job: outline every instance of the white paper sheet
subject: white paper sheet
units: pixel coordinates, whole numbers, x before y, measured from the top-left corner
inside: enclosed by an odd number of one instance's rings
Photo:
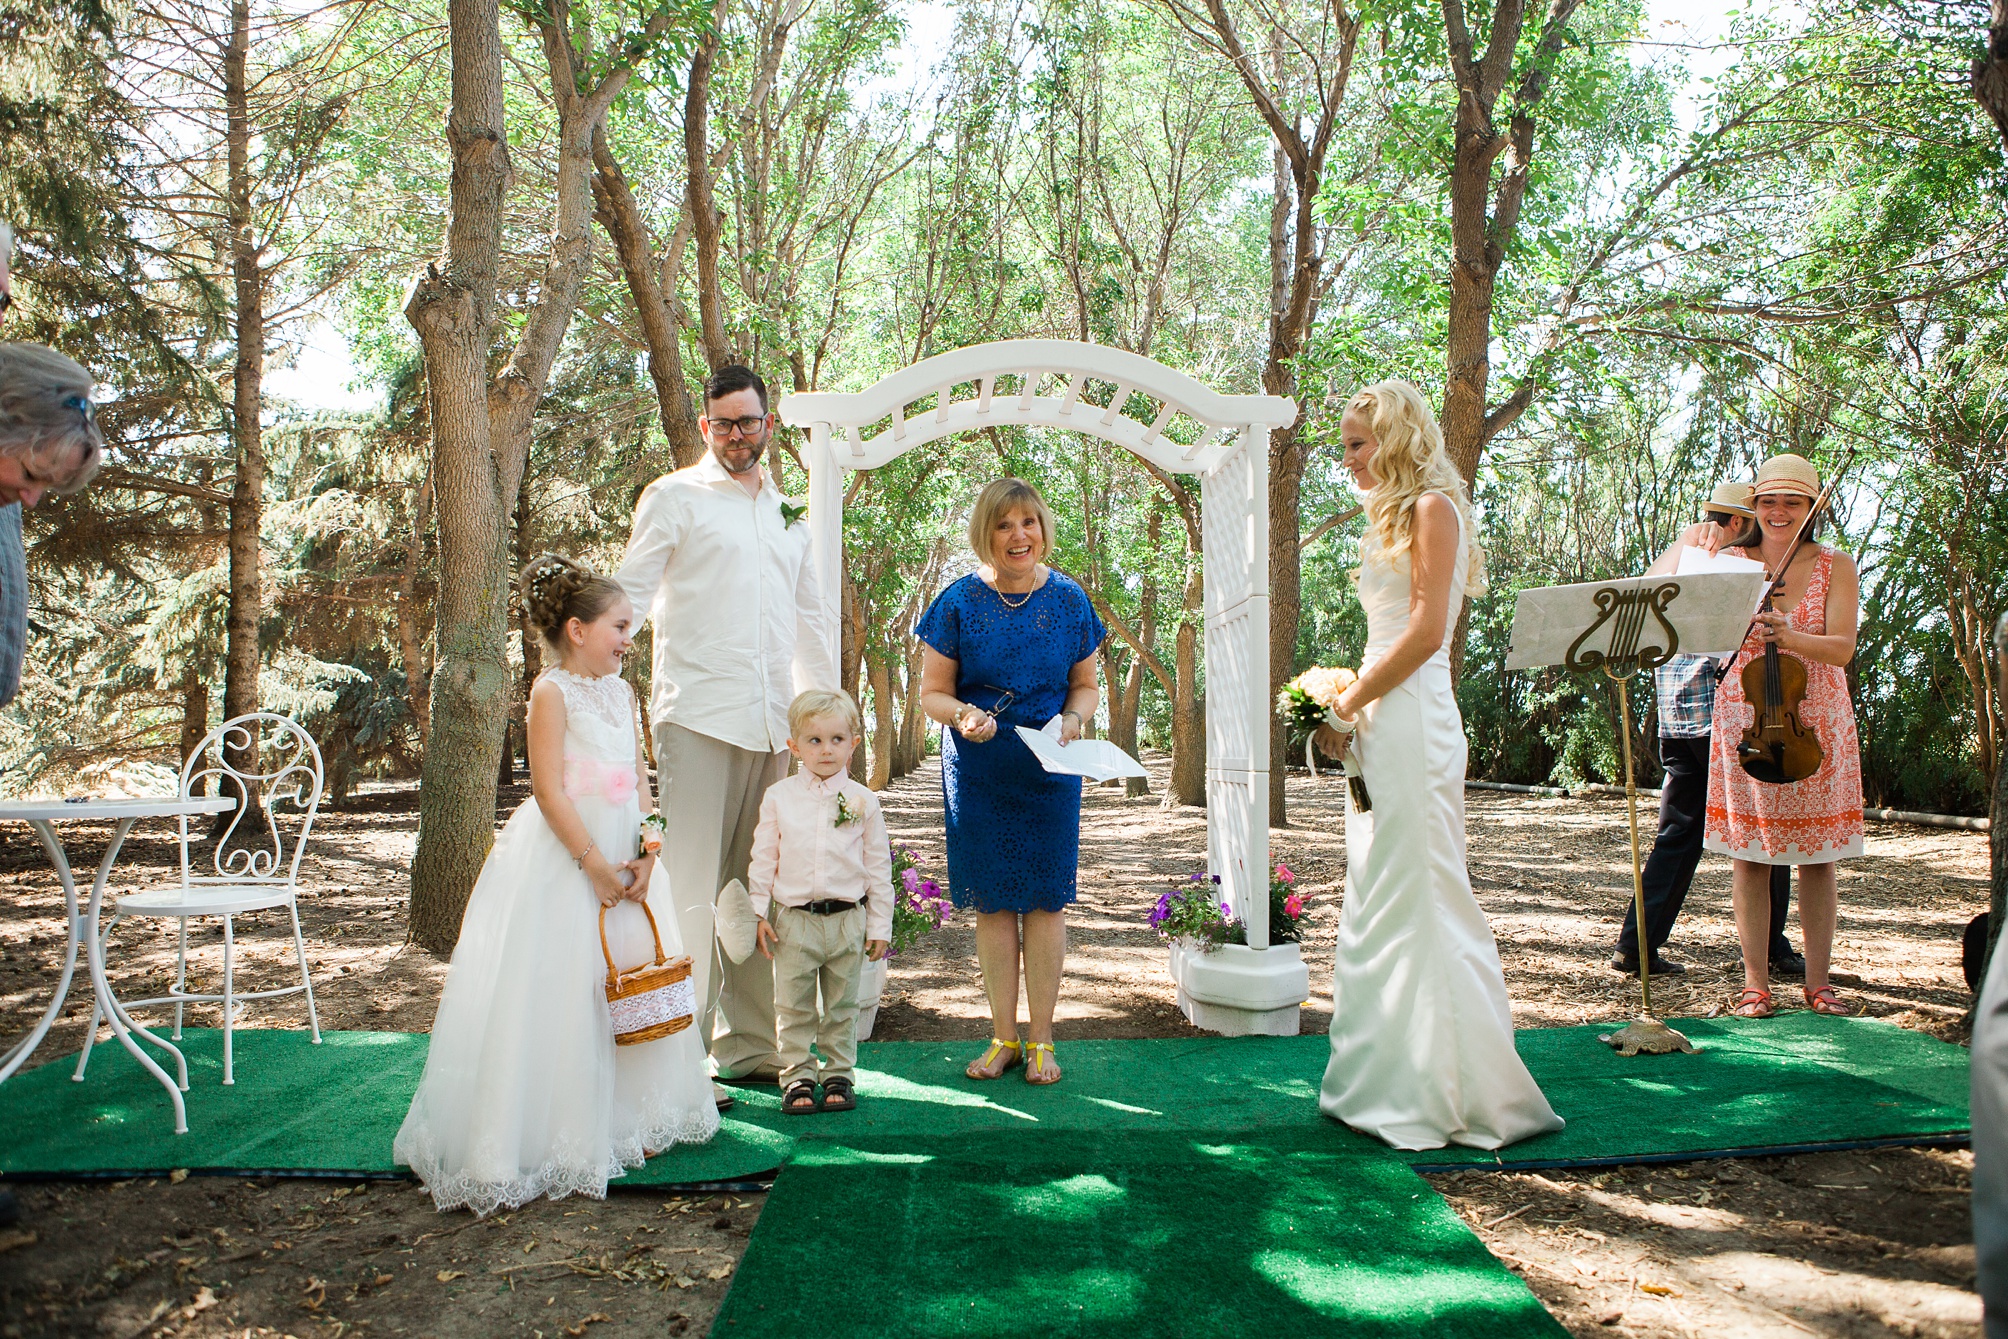
[[[1017,733],[1048,773],[1078,776],[1097,782],[1127,777],[1147,777],[1146,769],[1136,760],[1109,741],[1080,739],[1063,746],[1053,737],[1041,731],[1019,725]]]
[[[1711,555],[1699,547],[1690,545],[1682,547],[1675,575],[1684,575],[1713,572],[1729,572],[1764,571],[1762,563],[1725,549]]]

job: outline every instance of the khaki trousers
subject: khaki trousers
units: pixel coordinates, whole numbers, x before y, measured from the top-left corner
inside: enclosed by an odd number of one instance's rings
[[[771,909],[770,921],[779,936],[773,966],[781,1086],[800,1078],[852,1078],[857,1052],[858,989],[864,957],[866,911],[862,905],[831,916],[776,904]],[[812,1041],[822,1060],[820,1076],[810,1050]]]
[[[661,792],[660,805],[668,823],[662,856],[684,946],[693,959],[694,992],[703,1005],[698,1029],[721,1077],[734,1079],[776,1060],[773,964],[757,952],[736,965],[718,951],[715,928],[715,902],[720,888],[733,879],[746,880],[761,802],[767,787],[785,774],[788,754],[743,749],[670,722],[656,722],[653,729]]]

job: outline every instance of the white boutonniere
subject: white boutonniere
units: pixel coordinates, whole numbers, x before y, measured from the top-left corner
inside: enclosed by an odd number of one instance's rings
[[[832,825],[840,828],[847,825],[861,821],[862,816],[860,812],[849,807],[847,797],[840,791],[838,795],[834,821]]]

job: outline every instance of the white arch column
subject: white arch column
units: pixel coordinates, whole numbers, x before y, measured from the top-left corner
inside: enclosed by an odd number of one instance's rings
[[[1201,955],[1172,948],[1169,964],[1181,1008],[1195,1025],[1223,1033],[1297,1033],[1299,1007],[1308,995],[1308,974],[1295,945],[1268,944],[1269,601],[1267,431],[1295,422],[1296,405],[1282,396],[1220,394],[1174,369],[1120,349],[1053,339],[986,343],[937,355],[855,393],[806,392],[784,395],[778,408],[783,422],[807,430],[811,543],[829,619],[832,659],[839,655],[844,471],[871,469],[940,438],[994,426],[1045,426],[1100,436],[1167,472],[1202,476],[1209,870],[1247,929],[1248,944]],[[1126,411],[1140,397],[1154,408],[1148,423]],[[1181,417],[1197,427],[1176,440],[1166,432]],[[887,426],[867,440],[862,433],[883,421]],[[1094,402],[1102,384],[1112,388],[1101,403]]]

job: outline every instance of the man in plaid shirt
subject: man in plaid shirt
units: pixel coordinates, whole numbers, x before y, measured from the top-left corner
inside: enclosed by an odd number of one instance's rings
[[[1664,770],[1658,832],[1641,874],[1652,974],[1682,974],[1686,967],[1661,955],[1689,890],[1703,850],[1703,829],[1718,662],[1709,656],[1677,654],[1654,672],[1660,755]],[[1649,569],[1653,573],[1674,571],[1682,546],[1693,545],[1713,551],[1731,541],[1747,520],[1754,518],[1750,484],[1718,485],[1705,506],[1706,520],[1688,529]],[[1782,933],[1790,896],[1790,866],[1772,866],[1770,964],[1773,975],[1803,975],[1803,958],[1794,952]],[[1611,967],[1631,974],[1639,971],[1636,911],[1629,903]]]

